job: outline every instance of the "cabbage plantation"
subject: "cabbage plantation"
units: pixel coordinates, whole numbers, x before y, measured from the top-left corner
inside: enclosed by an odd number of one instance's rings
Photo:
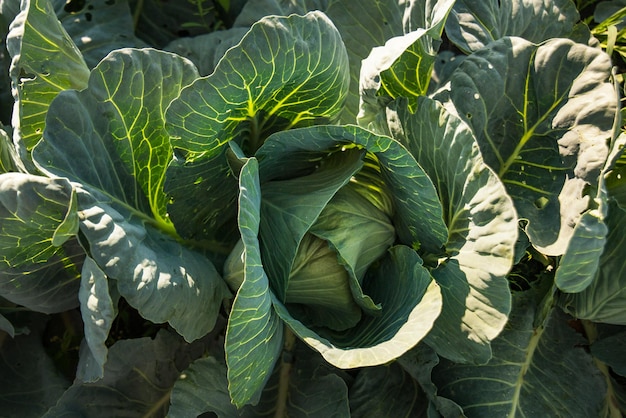
[[[0,89],[0,417],[444,417],[622,417],[626,412],[626,158],[626,125],[620,116],[626,66],[626,1],[575,0],[179,0],[1,0],[3,31]]]

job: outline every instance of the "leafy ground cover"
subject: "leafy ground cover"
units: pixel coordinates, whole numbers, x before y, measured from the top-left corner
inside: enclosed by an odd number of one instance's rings
[[[620,94],[623,90],[625,1],[550,0],[425,1],[241,0],[191,1],[123,0],[0,0],[4,46],[0,98],[0,415],[10,417],[212,417],[402,417],[621,417],[626,410],[626,163]]]

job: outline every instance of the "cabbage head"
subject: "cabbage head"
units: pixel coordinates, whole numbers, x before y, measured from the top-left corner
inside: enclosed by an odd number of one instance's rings
[[[322,355],[329,364],[345,369],[385,364],[399,357],[422,341],[457,361],[481,361],[491,355],[489,342],[502,330],[510,308],[510,294],[505,276],[512,263],[518,223],[512,203],[499,179],[484,163],[470,129],[433,102],[425,101],[416,114],[399,108],[394,116],[390,111],[390,132],[398,138],[377,134],[357,126],[313,126],[278,132],[269,136],[253,157],[248,157],[234,144],[230,144],[231,165],[239,180],[238,223],[241,239],[225,262],[224,277],[236,294],[229,317],[225,346],[230,396],[236,404],[255,403],[283,349],[285,333],[292,334]],[[419,148],[421,143],[435,144],[433,149]],[[416,135],[428,136],[428,141],[417,141]],[[428,125],[420,126],[425,117]]]

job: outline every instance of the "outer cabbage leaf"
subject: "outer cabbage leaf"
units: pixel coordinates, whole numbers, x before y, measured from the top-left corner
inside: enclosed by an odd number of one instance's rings
[[[395,111],[390,112],[389,128],[393,136],[406,146],[434,182],[444,209],[444,216],[449,232],[445,250],[432,274],[441,287],[444,301],[443,310],[427,340],[441,355],[455,361],[486,362],[491,356],[489,344],[505,326],[510,308],[510,295],[506,275],[512,267],[518,230],[516,213],[512,202],[500,180],[484,162],[474,135],[467,125],[431,99],[423,97],[418,99],[416,113],[411,113],[403,99],[395,103]]]
[[[617,175],[620,171],[620,160],[626,140],[626,134],[621,133],[611,144],[611,151],[600,177],[596,195],[590,209],[583,214],[575,228],[571,239],[564,254],[559,261],[559,266],[556,272],[555,283],[563,292],[574,293],[584,290],[593,280],[596,276],[600,261],[600,257],[605,248],[607,240],[608,228],[605,221],[608,214],[609,204],[609,187],[611,191],[617,190],[615,185],[621,183]],[[619,121],[616,119],[615,130],[618,131]]]
[[[432,0],[421,1],[403,0],[373,0],[351,1],[316,0],[289,1],[279,0],[248,0],[235,22],[235,27],[250,26],[263,16],[273,14],[279,15],[302,14],[312,10],[319,10],[325,13],[337,27],[345,44],[349,59],[350,85],[345,108],[340,116],[343,123],[355,123],[359,108],[359,79],[362,62],[369,55],[372,48],[385,44],[387,40],[420,29],[431,27],[432,12],[440,2]]]
[[[486,163],[502,178],[521,218],[528,221],[526,231],[533,246],[548,255],[562,255],[582,213],[588,208],[589,200],[585,188],[588,184],[595,186],[608,155],[607,141],[611,138],[617,103],[613,85],[609,81],[611,64],[608,56],[600,50],[565,39],[554,39],[537,46],[520,38],[503,38],[474,53],[465,60],[452,75],[449,90],[437,95],[443,101],[448,94],[458,114],[473,128]]]
[[[59,92],[68,89],[81,89],[86,87],[89,74],[89,70],[80,52],[61,24],[57,19],[49,0],[22,0],[22,9],[11,25],[10,32],[7,37],[7,49],[12,58],[10,73],[12,81],[13,94],[16,101],[13,119],[14,136],[26,150],[30,151],[41,138],[44,129],[46,113],[51,102]]]
[[[183,237],[198,240],[219,241],[236,235],[236,213],[234,204],[237,192],[236,180],[228,174],[229,168],[223,155],[226,143],[232,140],[238,143],[247,155],[252,155],[268,135],[274,132],[298,126],[327,122],[336,118],[344,102],[348,80],[347,58],[341,38],[330,20],[320,12],[313,12],[305,16],[269,17],[255,23],[238,45],[227,51],[212,75],[197,80],[170,105],[166,112],[167,127],[174,147],[179,148],[179,158],[168,168],[166,190],[174,198],[169,211],[172,220]]]
[[[76,197],[72,187],[66,179],[53,179],[21,173],[5,173],[0,176],[0,255],[0,295],[13,302],[44,313],[60,312],[76,307],[78,303],[77,295],[81,265],[84,252],[72,236],[78,231],[78,217],[76,213]]]
[[[457,0],[446,26],[446,33],[452,42],[463,51],[470,53],[478,50],[491,42],[507,36],[518,36],[531,42],[538,43],[553,38],[570,38],[574,30],[574,26],[579,20],[579,14],[573,1],[569,0],[486,0],[478,2],[469,0]]]
[[[558,309],[548,309],[547,319],[542,319],[543,312],[536,291],[514,292],[513,305],[510,319],[501,335],[492,342],[493,357],[486,366],[458,365],[444,359],[433,371],[433,379],[441,395],[450,398],[463,407],[467,416],[502,416],[517,417],[540,416],[599,416],[605,399],[606,389],[603,377],[584,348],[588,342],[568,324],[568,317]]]
[[[615,202],[611,202],[608,212],[608,216],[605,221],[608,229],[604,251],[599,259],[599,268],[593,278],[592,282],[582,291],[578,293],[563,293],[558,301],[565,311],[578,318],[613,324],[626,325],[626,287],[624,283],[626,278],[622,273],[626,265],[626,259],[623,255],[626,237],[626,212],[618,206]]]
[[[84,381],[94,381],[104,377],[104,366],[107,358],[108,350],[105,344],[114,319],[117,315],[117,303],[119,299],[119,293],[110,291],[106,275],[90,257],[86,257],[81,274],[81,284],[78,295],[80,302],[80,308],[84,326],[85,341],[90,353],[81,352],[81,369],[85,370],[80,379]],[[83,360],[84,356],[89,356],[87,361]]]
[[[239,184],[240,192],[238,221],[244,249],[244,280],[235,297],[229,318],[225,342],[226,360],[228,367],[228,389],[233,402],[238,408],[248,403],[256,404],[277,360],[282,348],[283,336],[283,326],[272,307],[268,279],[262,265],[258,239],[258,234],[260,219],[260,189],[258,177],[258,165],[256,159],[250,158],[240,171]]]
[[[413,99],[419,96],[426,95],[433,72],[442,33],[448,14],[454,4],[453,0],[437,1],[430,9],[426,10],[430,15],[426,25],[404,35],[391,38],[384,45],[372,49],[367,58],[363,60],[360,72],[359,86],[360,96],[360,108],[357,117],[359,125],[367,126],[384,112],[385,105],[391,100],[401,96]]]
[[[167,197],[162,189],[166,166],[172,154],[163,120],[163,110],[178,93],[198,75],[191,62],[174,55],[149,49],[139,50],[126,49],[112,53],[93,70],[88,88],[80,92],[65,91],[55,99],[48,114],[45,138],[33,152],[33,157],[42,169],[52,175],[62,176],[76,182],[81,231],[89,243],[90,255],[107,276],[116,280],[121,295],[146,318],[155,322],[167,321],[188,340],[199,338],[213,328],[222,298],[228,297],[228,291],[210,261],[200,253],[187,249],[178,239],[166,213]]]

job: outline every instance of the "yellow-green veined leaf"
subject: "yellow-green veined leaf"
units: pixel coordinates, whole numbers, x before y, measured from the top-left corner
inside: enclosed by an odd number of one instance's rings
[[[81,89],[86,87],[89,74],[89,70],[81,54],[57,18],[49,0],[22,0],[22,9],[13,22],[7,40],[7,48],[12,58],[10,73],[16,102],[15,131],[26,150],[30,151],[41,138],[44,129],[46,115],[49,105],[59,92],[68,89]]]

